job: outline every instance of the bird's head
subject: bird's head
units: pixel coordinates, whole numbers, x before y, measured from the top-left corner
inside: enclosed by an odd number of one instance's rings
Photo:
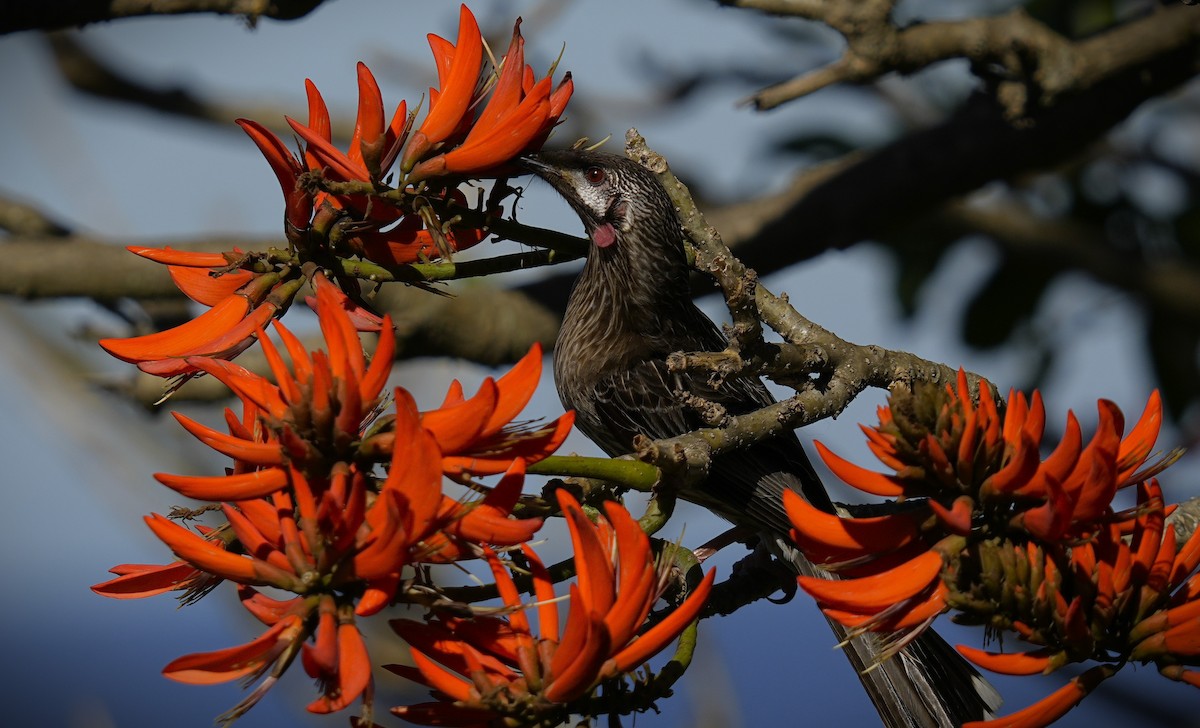
[[[525,167],[555,188],[578,214],[588,235],[603,257],[653,254],[672,263],[684,263],[683,235],[675,209],[665,191],[653,174],[634,161],[618,155],[586,150],[547,151],[522,159]]]

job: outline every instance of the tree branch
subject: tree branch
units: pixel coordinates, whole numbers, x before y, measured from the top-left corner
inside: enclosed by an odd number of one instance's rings
[[[46,36],[59,71],[65,81],[78,92],[108,101],[123,103],[169,115],[212,124],[232,133],[238,130],[232,122],[238,118],[256,119],[284,139],[291,139],[294,133],[283,120],[288,110],[273,106],[241,103],[232,105],[214,101],[186,86],[152,84],[130,75],[108,63],[82,42],[78,33],[56,32]],[[352,117],[344,115],[333,120],[331,130],[337,140],[346,141],[354,126]]]
[[[0,34],[33,29],[50,30],[138,16],[201,13],[244,16],[252,26],[260,17],[281,20],[293,20],[304,16],[321,4],[323,0],[58,0],[54,2],[26,2],[10,3],[0,15]]]
[[[840,413],[866,388],[911,388],[915,382],[950,383],[958,374],[950,367],[903,352],[850,344],[800,315],[784,297],[777,297],[759,283],[754,273],[736,260],[697,208],[687,189],[671,172],[664,158],[648,148],[644,139],[633,128],[626,134],[626,154],[655,174],[679,213],[682,226],[697,248],[695,264],[717,277],[733,315],[754,318],[758,331],[734,328],[730,347],[723,352],[678,353],[670,357],[667,365],[674,370],[699,369],[709,372],[713,381],[729,376],[767,376],[796,390],[796,395],[738,417],[725,414],[718,427],[703,428],[679,436],[652,441],[642,436],[634,439],[636,457],[657,467],[675,483],[706,478],[713,457],[790,432],[797,428]],[[763,322],[785,338],[785,344],[766,344],[760,336]],[[979,376],[967,375],[972,388],[978,393]]]
[[[977,95],[942,125],[907,135],[880,150],[837,165],[829,176],[812,182],[802,178],[770,206],[775,210],[785,206],[787,196],[793,200],[783,213],[759,223],[756,230],[744,220],[742,224],[754,236],[737,247],[739,255],[765,274],[832,249],[844,248],[862,240],[882,236],[954,198],[977,189],[987,183],[1053,167],[1079,154],[1143,103],[1192,78],[1200,67],[1199,44],[1192,44],[1187,51],[1164,55],[1143,67],[1128,70],[1040,112],[1029,125],[1013,125],[993,100]]]
[[[718,279],[736,323],[738,316],[753,318],[755,325],[767,324],[785,339],[786,344],[765,344],[759,327],[756,336],[738,336],[750,327],[737,328],[729,350],[719,353],[695,353],[672,357],[670,364],[678,369],[705,368],[719,378],[731,375],[754,376],[764,374],[799,391],[796,396],[765,409],[764,420],[773,420],[781,427],[774,434],[838,414],[866,387],[911,386],[915,381],[952,382],[957,374],[952,368],[907,353],[851,344],[799,314],[784,296],[776,296],[758,282],[754,271],[746,268],[732,255],[712,226],[708,225],[685,186],[670,171],[664,158],[648,148],[644,139],[633,129],[626,134],[626,153],[656,174],[679,212],[684,228],[697,247],[696,263]],[[757,412],[734,419],[721,430],[734,429],[734,439],[753,435],[756,428],[767,422],[759,422]],[[710,448],[724,449],[726,439],[722,434],[706,439]],[[819,381],[809,378],[814,372],[823,375]],[[753,306],[747,304],[746,295],[753,297]],[[973,387],[979,378],[971,376]]]
[[[1002,16],[917,24],[903,29],[891,24],[890,2],[832,3],[732,3],[821,21],[843,34],[848,45],[843,56],[833,63],[754,94],[748,101],[761,110],[770,109],[835,83],[868,83],[889,72],[911,73],[944,60],[959,58],[970,60],[978,75],[996,83],[995,93],[1010,120],[1022,119],[1034,108],[1052,106],[1060,97],[1085,91],[1108,78],[1195,43],[1200,35],[1200,15],[1184,7],[1164,8],[1082,41],[1071,42],[1018,8]]]

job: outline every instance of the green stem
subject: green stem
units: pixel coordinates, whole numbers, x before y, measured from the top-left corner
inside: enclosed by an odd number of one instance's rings
[[[638,519],[638,523],[642,530],[649,535],[657,533],[667,522],[673,513],[676,500],[674,494],[660,492],[651,497],[642,516]]]
[[[635,460],[574,456],[551,456],[528,466],[527,472],[531,474],[584,477],[613,482],[634,490],[649,492],[659,480],[660,474],[658,467]]]
[[[655,682],[662,688],[670,687],[689,666],[693,658],[697,641],[699,617],[691,622],[679,636],[675,652],[671,660],[659,673]]]

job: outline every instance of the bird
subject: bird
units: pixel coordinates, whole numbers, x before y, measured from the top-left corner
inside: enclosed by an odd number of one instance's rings
[[[670,371],[666,360],[673,352],[724,351],[729,343],[720,328],[693,303],[683,227],[674,204],[654,174],[632,159],[592,149],[544,150],[522,158],[522,167],[553,186],[579,217],[590,240],[585,263],[571,291],[553,354],[554,379],[563,407],[574,410],[578,428],[611,457],[634,451],[634,437],[671,438],[709,425],[694,403],[697,396],[735,416],[761,409],[775,401],[761,378],[740,377],[712,383],[706,373]],[[933,630],[926,630],[889,660],[880,658],[888,645],[871,633],[846,641],[847,629],[828,620],[887,728],[942,728],[991,717],[1000,695]],[[781,502],[784,490],[796,491],[817,507],[833,513],[833,503],[793,431],[750,447],[716,456],[702,484],[682,490],[678,496],[705,507],[735,525],[752,527],[766,546],[797,574],[832,577],[808,561],[788,540],[790,525]]]

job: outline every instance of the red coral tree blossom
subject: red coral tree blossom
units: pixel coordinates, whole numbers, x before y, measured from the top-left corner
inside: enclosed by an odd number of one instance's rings
[[[1066,431],[1054,452],[1042,460],[1039,449],[1046,419],[1041,397],[1012,392],[1004,409],[997,408],[987,382],[980,383],[978,405],[972,399],[962,371],[955,387],[923,387],[912,393],[893,394],[874,428],[864,428],[870,449],[893,473],[876,473],[851,464],[817,443],[823,461],[845,482],[870,494],[898,499],[910,507],[888,516],[843,518],[817,510],[792,494],[784,493],[795,541],[814,561],[841,573],[842,582],[800,577],[800,585],[815,598],[828,616],[855,630],[889,633],[898,649],[945,611],[954,610],[956,621],[986,625],[991,632],[1010,631],[1032,647],[1028,651],[990,652],[960,645],[959,652],[983,668],[1015,675],[1045,674],[1071,663],[1098,663],[1043,700],[1003,718],[969,725],[1043,726],[1055,721],[1129,661],[1153,665],[1166,677],[1199,686],[1200,633],[1200,532],[1180,544],[1166,518],[1169,512],[1155,475],[1176,459],[1178,452],[1148,464],[1161,423],[1161,400],[1155,391],[1138,423],[1123,438],[1124,418],[1114,403],[1100,400],[1098,429],[1085,445],[1077,419],[1068,412]],[[1136,489],[1136,505],[1121,511],[1113,498],[1124,488]]]
[[[203,253],[131,246],[130,252],[166,265],[182,292],[211,308],[196,319],[169,330],[131,338],[109,338],[99,342],[107,351],[149,373],[165,377],[189,377],[197,374],[191,356],[230,360],[252,345],[257,330],[285,313],[315,268],[328,271],[348,298],[358,330],[378,330],[380,320],[360,294],[357,279],[418,281],[422,275],[405,267],[449,256],[481,242],[487,235],[487,215],[499,215],[498,198],[469,225],[461,218],[470,211],[458,186],[468,179],[507,174],[516,156],[538,150],[561,117],[574,89],[569,73],[554,87],[550,74],[539,80],[524,59],[524,44],[518,19],[507,54],[491,69],[484,59],[482,35],[471,11],[463,5],[456,43],[429,35],[441,88],[429,90],[428,113],[414,132],[416,116],[402,100],[387,117],[378,82],[365,64],[357,64],[358,105],[356,122],[346,152],[335,147],[329,111],[316,85],[307,80],[308,123],[286,119],[304,146],[297,157],[281,139],[257,121],[236,120],[266,158],[284,194],[284,228],[289,244],[287,251]]]
[[[541,351],[537,347],[510,374],[483,387],[493,395],[448,413],[422,415],[405,389],[394,389],[395,413],[371,422],[381,406],[395,338],[386,316],[374,358],[368,362],[337,287],[318,274],[316,306],[327,351],[308,352],[284,325],[274,324],[292,363],[290,368],[263,330],[257,334],[275,383],[226,360],[188,356],[187,363],[223,381],[243,403],[241,417],[226,409],[227,434],[175,413],[176,419],[194,436],[235,461],[224,476],[156,475],[159,481],[183,495],[217,503],[227,522],[218,528],[189,529],[155,513],[145,521],[179,560],[166,566],[124,565],[112,569],[118,577],[92,588],[103,595],[127,599],[182,589],[188,602],[225,580],[237,583],[242,604],[268,628],[259,638],[241,646],[178,658],[163,670],[171,678],[196,685],[262,676],[259,687],[223,718],[233,719],[251,708],[299,655],[305,671],[319,682],[322,694],[307,708],[320,714],[341,710],[362,697],[370,710],[371,665],[357,622],[406,597],[402,584],[415,579],[414,565],[480,556],[490,548],[523,544],[541,527],[541,518],[513,519],[510,515],[522,487],[526,460],[542,459],[560,444],[572,419],[566,415],[548,428],[509,430],[510,421],[523,407],[540,373]],[[480,473],[505,473],[498,484],[473,503],[443,493],[443,473],[462,474],[471,453],[486,453]],[[263,585],[295,595],[280,600],[257,591]],[[383,459],[387,477],[376,479],[373,468]],[[461,398],[461,387],[454,387],[451,401]]]
[[[623,677],[669,645],[696,618],[712,586],[716,571],[710,570],[685,600],[658,623],[643,629],[651,609],[667,585],[667,570],[656,565],[648,537],[624,508],[613,502],[604,502],[604,516],[590,521],[577,501],[564,490],[555,492],[568,526],[575,555],[577,582],[570,585],[570,607],[561,631],[556,597],[548,570],[529,546],[521,547],[536,603],[538,630],[534,631],[509,570],[493,551],[486,555],[508,616],[442,617],[433,621],[394,620],[391,625],[412,647],[413,666],[391,665],[391,671],[431,688],[436,701],[394,708],[393,712],[409,721],[425,725],[464,726],[503,724],[507,718],[524,725],[556,725],[570,716],[570,703],[584,697],[605,680]]]

